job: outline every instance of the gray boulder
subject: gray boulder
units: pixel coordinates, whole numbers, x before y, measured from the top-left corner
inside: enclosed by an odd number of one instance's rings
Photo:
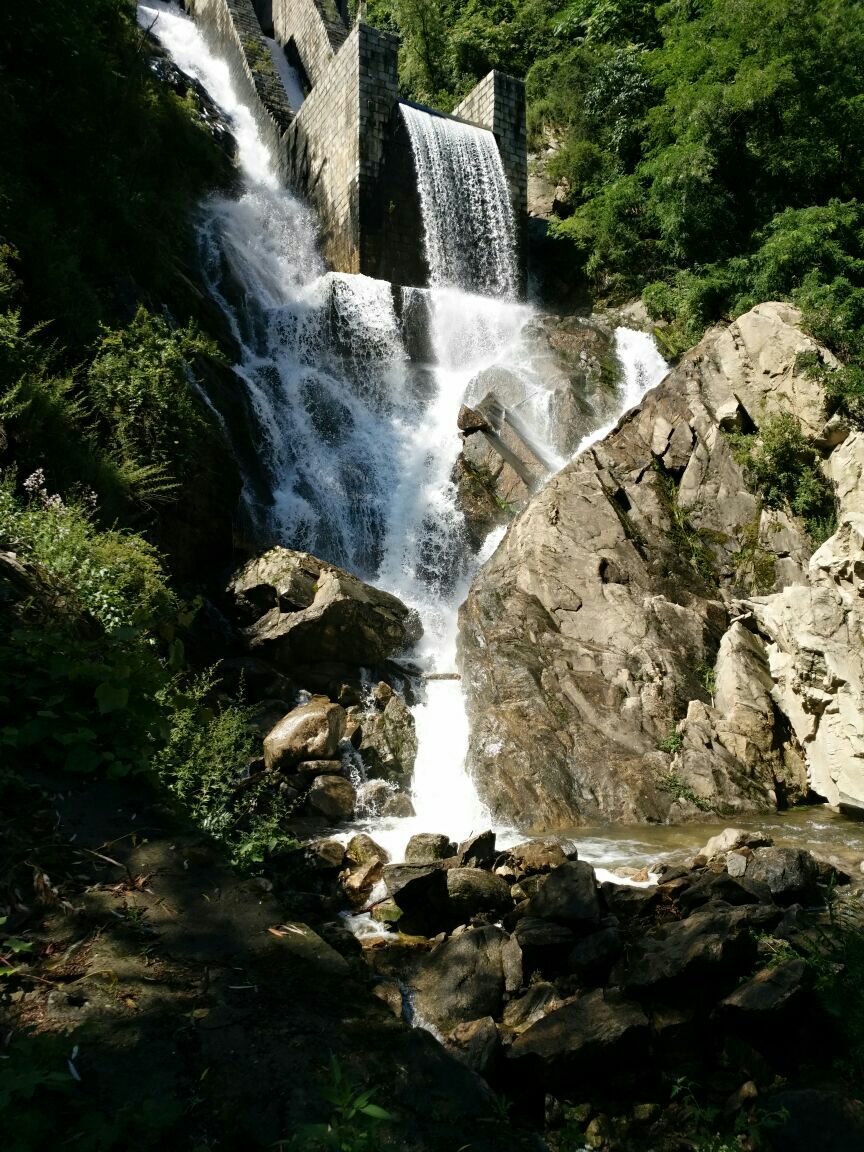
[[[339,776],[324,775],[314,778],[308,793],[307,802],[312,810],[330,819],[338,821],[348,821],[353,817],[356,800],[355,789],[349,780]]]
[[[417,641],[422,631],[418,616],[395,597],[368,585],[356,577],[306,553],[276,547],[249,562],[233,578],[229,586],[240,619],[246,622],[244,634],[250,651],[274,663],[287,665],[318,664],[329,661],[362,666],[379,664]]]
[[[421,961],[410,980],[415,1012],[424,1021],[445,1032],[459,1024],[485,1016],[498,1017],[501,1013],[505,991],[515,991],[521,983],[521,955],[517,944],[499,928],[487,926],[465,931],[447,940]]]
[[[456,847],[445,834],[419,833],[409,839],[405,852],[405,862],[416,864],[429,864],[446,859],[454,855],[456,851]]]
[[[499,913],[510,909],[513,903],[509,886],[501,877],[475,868],[453,868],[447,870],[446,877],[451,914],[454,924],[465,923],[479,913]]]
[[[649,1021],[641,1007],[601,988],[563,1004],[531,1026],[515,1039],[507,1053],[508,1059],[535,1070],[537,1076],[550,1085],[572,1083],[573,1078],[585,1079],[604,1075],[613,1069],[619,1073],[645,1059],[648,1049]]]
[[[595,872],[590,865],[581,861],[568,861],[550,873],[546,880],[529,902],[526,915],[556,922],[578,928],[589,928],[599,922],[600,910]]]
[[[798,369],[798,353],[822,351],[800,328],[800,314],[788,305],[769,303],[712,332],[600,443],[573,460],[532,499],[475,581],[460,614],[460,661],[471,723],[468,766],[495,818],[543,831],[606,819],[628,822],[675,819],[711,809],[728,813],[774,809],[780,795],[795,799],[805,787],[815,689],[804,703],[789,660],[787,717],[776,717],[773,648],[793,652],[792,613],[787,626],[770,616],[760,594],[807,585],[811,547],[802,529],[783,513],[763,510],[723,431],[756,427],[789,405],[809,434],[824,402],[819,382]],[[824,773],[837,780],[843,755],[856,741],[852,697],[836,678],[826,691],[843,704],[840,717],[826,719]],[[830,667],[839,669],[839,652],[849,650],[837,611],[832,618],[813,602]],[[854,584],[852,548],[844,544],[845,564],[824,558],[834,597]],[[723,644],[731,610],[741,595],[750,596],[755,627],[738,626]],[[708,688],[719,650],[715,708]],[[843,795],[855,794],[853,772]]]
[[[755,849],[747,865],[745,875],[747,880],[766,885],[775,899],[782,903],[791,903],[814,898],[818,895],[819,865],[813,856],[805,850],[793,848],[765,847]]]
[[[288,713],[270,731],[264,739],[264,753],[265,765],[268,770],[287,769],[307,760],[331,760],[337,756],[340,742],[345,732],[346,716],[343,708],[324,697],[314,697],[312,700]]]

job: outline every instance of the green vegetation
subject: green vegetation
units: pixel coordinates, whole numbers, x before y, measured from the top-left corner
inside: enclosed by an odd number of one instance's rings
[[[716,586],[718,582],[717,566],[706,535],[693,524],[688,511],[681,507],[678,498],[678,490],[674,477],[667,472],[660,461],[655,458],[653,465],[657,479],[660,498],[668,514],[670,523],[669,538],[677,554],[705,583]]]
[[[643,294],[651,315],[667,324],[662,341],[673,356],[695,343],[711,321],[732,318],[764,299],[789,299],[802,307],[808,329],[846,363],[827,383],[830,405],[860,423],[864,413],[864,92],[860,63],[864,50],[864,4],[859,0],[669,0],[661,5],[640,0],[452,0],[369,0],[369,19],[403,34],[399,79],[407,96],[449,108],[493,67],[527,79],[530,146],[544,152],[548,175],[566,188],[568,216],[550,227],[568,257],[554,263],[604,299]]]
[[[345,1075],[336,1057],[330,1056],[330,1084],[320,1092],[332,1109],[329,1122],[306,1125],[289,1140],[278,1142],[276,1147],[294,1152],[324,1152],[331,1149],[335,1152],[372,1152],[380,1146],[378,1131],[382,1123],[392,1120],[392,1115],[373,1101],[374,1089],[360,1090],[350,1078]]]
[[[788,412],[781,412],[764,420],[758,433],[751,434],[735,433],[728,434],[736,460],[743,466],[748,479],[759,494],[765,507],[782,510],[800,518],[814,542],[820,543],[832,535],[836,527],[836,503],[832,486],[821,471],[819,455],[806,438],[796,418]]]

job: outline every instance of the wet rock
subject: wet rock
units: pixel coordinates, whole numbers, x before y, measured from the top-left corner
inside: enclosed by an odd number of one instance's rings
[[[600,911],[595,873],[590,865],[581,861],[568,861],[550,873],[545,882],[529,902],[526,915],[555,921],[563,924],[581,928],[589,928],[600,920]]]
[[[421,961],[411,979],[415,1009],[422,1019],[443,1031],[453,1028],[458,1024],[487,1016],[494,1018],[500,1016],[507,984],[505,950],[513,951],[514,944],[502,930],[491,925],[469,930],[447,940]]]
[[[414,817],[415,813],[414,807],[410,797],[403,793],[399,793],[390,795],[381,808],[381,815],[385,817],[402,818]]]
[[[333,820],[348,821],[353,817],[356,798],[354,786],[345,777],[325,775],[316,777],[311,784],[307,798],[308,805],[315,811]]]
[[[511,909],[513,903],[510,893],[509,885],[500,877],[476,868],[453,868],[446,871],[446,879],[452,917],[455,923],[464,923],[480,913],[496,913]]]
[[[377,815],[381,814],[388,801],[394,796],[393,789],[385,780],[371,780],[361,783],[357,790],[357,803],[358,811],[367,815]]]
[[[228,586],[240,618],[247,623],[244,632],[250,651],[280,665],[313,664],[332,660],[360,666],[379,664],[419,639],[421,629],[417,615],[393,596],[363,583],[356,577],[306,553],[276,547],[253,560],[237,573]]]
[[[456,854],[456,847],[445,834],[421,833],[411,837],[406,847],[405,854],[405,863],[428,864],[446,859]]]
[[[386,864],[390,858],[386,850],[365,833],[358,833],[350,839],[345,849],[345,857],[352,865],[366,864],[371,859],[376,858]]]
[[[727,828],[709,840],[699,853],[709,861],[719,856],[725,856],[728,852],[745,847],[753,848],[769,846],[773,846],[773,839],[768,835],[760,831],[731,828]]]
[[[683,992],[694,991],[699,995],[710,996],[711,984],[750,970],[756,957],[756,936],[777,924],[781,915],[780,909],[755,905],[731,908],[721,904],[712,904],[691,914],[687,919],[655,927],[634,942],[626,957],[617,964],[610,975],[612,982],[626,988],[647,989],[677,981]],[[689,988],[682,982],[685,975],[692,981]]]
[[[487,420],[483,413],[462,404],[457,419],[457,426],[459,430],[467,435],[469,435],[475,432],[489,429],[489,425]]]
[[[365,713],[361,722],[362,734],[358,749],[369,776],[385,779],[400,786],[407,786],[414,772],[418,746],[413,715],[402,697],[391,690],[382,708]]]
[[[403,914],[402,910],[392,898],[379,902],[373,906],[370,913],[373,919],[379,922],[387,924],[395,924],[402,918]]]
[[[490,830],[472,837],[458,845],[457,854],[457,866],[462,867],[491,868],[495,860],[496,855],[495,844],[495,833]]]
[[[508,1060],[534,1066],[536,1076],[542,1076],[550,1086],[572,1082],[573,1078],[597,1078],[614,1069],[619,1073],[644,1059],[647,1054],[649,1031],[648,1019],[641,1007],[612,993],[598,989],[567,1002],[534,1024],[516,1038],[507,1053]]]
[[[456,1026],[446,1037],[448,1051],[458,1059],[480,1075],[487,1076],[494,1066],[500,1047],[500,1037],[494,1021],[490,1015],[479,1019],[462,1023]]]
[[[322,697],[317,697],[290,712],[272,728],[264,740],[264,752],[265,764],[268,770],[288,769],[300,762],[308,760],[329,760],[335,758],[345,731],[346,716],[343,708]]]
[[[746,869],[745,879],[765,884],[776,899],[784,904],[817,897],[819,872],[815,858],[806,850],[791,848],[766,847],[755,849]]]

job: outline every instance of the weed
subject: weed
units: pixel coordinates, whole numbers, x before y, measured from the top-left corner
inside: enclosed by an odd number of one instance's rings
[[[711,811],[710,803],[700,796],[674,772],[671,770],[659,778],[658,786],[661,790],[671,794],[677,800],[689,802],[701,811]]]
[[[373,1101],[374,1089],[361,1090],[343,1073],[335,1054],[330,1057],[330,1084],[320,1093],[333,1109],[327,1123],[305,1125],[290,1139],[278,1142],[276,1147],[294,1152],[324,1152],[329,1149],[338,1152],[371,1152],[378,1147],[376,1135],[381,1124],[393,1119],[392,1115]]]
[[[13,963],[14,957],[32,951],[33,943],[18,937],[5,937],[0,934],[0,978],[14,976],[19,970],[19,966]],[[0,918],[0,929],[4,926],[8,918],[4,916]]]
[[[683,746],[683,737],[677,730],[673,728],[659,745],[659,750],[672,754],[677,753]]]
[[[713,699],[716,691],[716,671],[714,667],[702,661],[696,668],[696,673],[709,696]]]
[[[678,500],[678,491],[673,477],[668,473],[659,460],[654,458],[653,465],[658,481],[659,494],[669,516],[670,524],[669,536],[678,554],[697,575],[706,583],[716,586],[718,582],[718,575],[715,558],[705,537],[693,524],[687,511],[682,508]]]

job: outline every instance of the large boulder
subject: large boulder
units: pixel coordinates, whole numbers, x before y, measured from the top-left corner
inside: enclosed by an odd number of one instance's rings
[[[400,786],[408,785],[413,775],[418,746],[413,715],[400,694],[390,691],[384,701],[373,703],[360,719],[361,737],[358,749],[369,777],[385,779]]]
[[[501,877],[476,868],[452,868],[447,871],[447,887],[453,924],[464,923],[480,913],[499,913],[510,909],[513,903],[509,885]]]
[[[378,665],[417,641],[422,631],[417,614],[392,595],[375,588],[346,572],[306,553],[277,547],[250,561],[233,578],[228,588],[244,627],[244,634],[249,650],[275,663],[291,666],[319,664],[330,661],[359,666]]]
[[[451,1029],[458,1024],[486,1016],[500,1017],[505,993],[516,991],[522,982],[521,954],[517,943],[502,930],[492,925],[465,931],[447,940],[421,961],[410,980],[415,1013],[423,1022],[441,1030]]]
[[[816,768],[807,746],[819,747],[814,728],[824,722],[824,795],[851,804],[858,793],[860,723],[859,655],[846,655],[851,681],[841,683],[840,654],[852,646],[840,620],[852,607],[857,582],[852,536],[839,553],[827,545],[810,561],[811,546],[803,528],[781,511],[764,509],[725,433],[758,429],[768,416],[791,409],[808,435],[822,443],[825,401],[820,382],[801,367],[801,353],[831,356],[800,330],[800,313],[786,304],[762,304],[728,327],[713,329],[607,438],[566,465],[529,503],[476,580],[460,613],[460,661],[471,723],[468,765],[494,818],[542,831],[603,819],[632,822],[697,816],[700,811],[759,811],[801,796]],[[800,644],[791,632],[803,617],[808,623],[800,638],[823,637],[805,698],[793,680]],[[799,717],[778,715],[778,659],[790,651],[787,696],[800,699]],[[810,585],[814,563],[823,564],[831,592],[815,603]],[[791,597],[787,625],[772,615],[770,592]],[[725,638],[731,615],[747,616],[735,600],[751,596],[750,614]],[[814,715],[819,690],[840,706]]]
[[[264,739],[264,753],[265,765],[268,770],[291,768],[304,761],[319,760],[326,761],[331,760],[338,755],[340,742],[345,732],[346,716],[343,708],[322,697],[315,697],[307,703],[291,711],[274,726]]]
[[[598,989],[567,1002],[529,1027],[515,1039],[508,1052],[508,1060],[518,1063],[520,1075],[532,1067],[547,1086],[556,1086],[605,1075],[614,1070],[618,1074],[645,1060],[648,1051],[649,1021],[642,1008],[610,991]]]

